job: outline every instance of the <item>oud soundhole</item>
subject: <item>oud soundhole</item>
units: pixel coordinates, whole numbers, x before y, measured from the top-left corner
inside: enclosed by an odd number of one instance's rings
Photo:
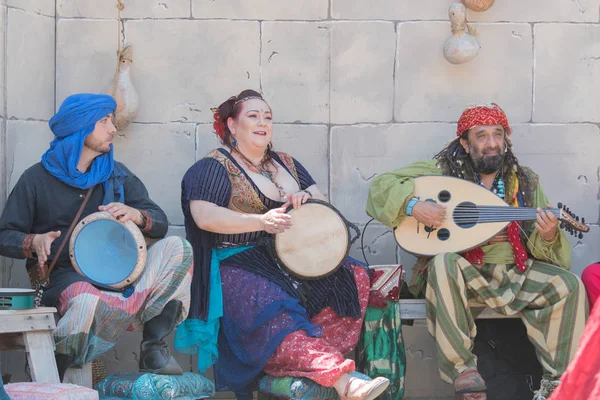
[[[449,191],[445,190],[439,192],[438,197],[439,200],[444,203],[448,202],[451,198],[451,195]]]
[[[440,241],[445,241],[449,239],[450,237],[450,231],[444,227],[437,232],[437,236]]]
[[[478,223],[479,217],[479,211],[474,203],[468,202],[462,202],[456,206],[453,212],[453,219],[455,224],[462,228],[466,229],[470,228],[474,226]]]

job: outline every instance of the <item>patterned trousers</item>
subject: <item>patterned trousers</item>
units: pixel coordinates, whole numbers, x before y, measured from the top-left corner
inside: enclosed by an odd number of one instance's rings
[[[472,351],[476,330],[474,319],[486,306],[501,314],[508,315],[519,314],[526,327],[528,336],[534,346],[546,379],[556,379],[562,375],[575,354],[587,318],[587,301],[583,284],[577,276],[561,268],[531,259],[527,261],[528,269],[521,274],[514,264],[495,264],[473,265],[458,254],[446,253],[435,257],[429,264],[428,283],[426,291],[428,331],[435,338],[441,379],[450,383],[463,371],[470,367],[476,367],[476,358]]]
[[[311,322],[322,327],[323,333],[319,338],[307,336],[306,331],[296,331],[286,336],[264,368],[264,372],[271,376],[282,377],[288,376],[299,377],[306,377],[325,387],[331,387],[343,374],[355,371],[355,361],[345,358],[344,354],[350,352],[357,344],[364,318],[355,319],[350,317],[340,317],[332,308],[326,308],[312,318]],[[361,310],[361,315],[364,316],[367,306],[370,287],[369,277],[363,266],[354,266],[353,269],[358,291]]]
[[[184,239],[179,237],[168,237],[153,244],[148,251],[146,264],[143,272],[134,285],[136,290],[130,297],[124,298],[122,292],[112,292],[100,290],[86,282],[77,282],[68,286],[59,297],[57,308],[62,317],[59,321],[54,332],[57,353],[75,356],[73,366],[80,367],[92,361],[113,347],[126,330],[142,331],[144,323],[161,313],[165,305],[171,300],[180,300],[183,304],[183,310],[177,321],[177,325],[186,318],[189,309],[193,254],[191,245]]]

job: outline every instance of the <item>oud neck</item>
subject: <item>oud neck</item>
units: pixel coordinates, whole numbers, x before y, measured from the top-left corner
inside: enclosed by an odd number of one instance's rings
[[[529,207],[513,207],[491,206],[477,206],[476,211],[479,217],[479,222],[500,222],[523,221],[534,220],[537,216],[537,209]],[[545,208],[543,210],[552,212],[557,218],[560,217],[560,209],[556,208]]]

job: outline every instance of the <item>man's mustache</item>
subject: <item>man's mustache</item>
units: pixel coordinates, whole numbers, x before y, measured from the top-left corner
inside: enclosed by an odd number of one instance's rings
[[[502,154],[502,149],[498,146],[494,148],[489,148],[484,150],[483,153],[483,155],[486,155],[490,153],[495,152],[499,154]]]

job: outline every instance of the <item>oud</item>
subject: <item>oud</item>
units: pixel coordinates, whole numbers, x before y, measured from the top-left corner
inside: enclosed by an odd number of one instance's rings
[[[414,178],[414,195],[422,201],[432,201],[446,207],[446,220],[437,228],[427,227],[420,223],[413,217],[406,217],[394,231],[395,238],[399,246],[406,251],[418,255],[431,256],[446,252],[458,253],[474,248],[486,242],[505,228],[511,221],[520,221],[535,220],[537,213],[536,208],[526,207],[511,207],[496,195],[483,187],[472,182],[453,177],[443,176],[423,176]],[[579,239],[583,236],[581,232],[588,232],[589,228],[582,217],[581,221],[568,208],[559,204],[559,208],[546,208],[561,221],[561,228],[574,235],[579,232]]]

